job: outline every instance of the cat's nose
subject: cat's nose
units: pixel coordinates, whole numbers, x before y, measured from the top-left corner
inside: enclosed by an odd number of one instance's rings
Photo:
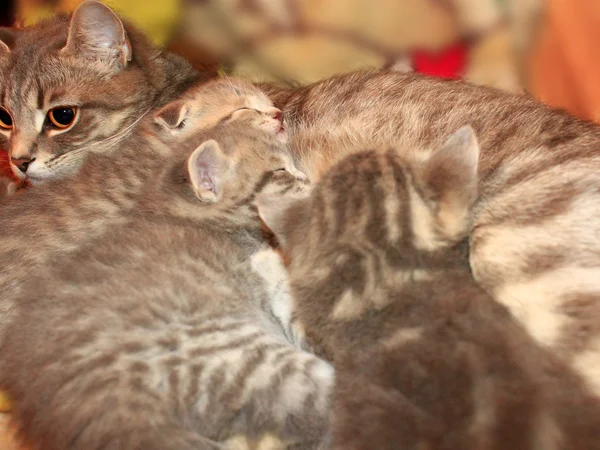
[[[34,161],[35,161],[35,158],[30,158],[24,157],[26,158],[11,158],[11,163],[17,167],[21,172],[26,173],[27,170],[30,164]]]
[[[283,118],[284,116],[282,111],[278,109],[275,109],[272,114],[272,117],[276,120],[280,122],[283,122]]]

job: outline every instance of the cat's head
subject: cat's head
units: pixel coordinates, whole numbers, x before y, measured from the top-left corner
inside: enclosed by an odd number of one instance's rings
[[[107,7],[97,1],[89,0],[82,3],[70,17],[59,16],[34,26],[21,29],[0,29],[0,148],[9,151],[13,171],[20,179],[29,178],[32,183],[61,177],[77,171],[88,152],[105,150],[116,144],[127,135],[133,124],[152,107],[158,93],[150,78],[156,75],[149,73],[147,62],[160,57],[158,50],[147,40],[132,29],[127,31],[122,21]]]
[[[252,222],[258,229],[259,223],[253,201],[257,193],[265,191],[279,193],[287,189],[300,190],[307,186],[306,176],[296,168],[288,150],[281,116],[273,117],[272,113],[244,107],[229,114],[214,127],[188,139],[188,143],[179,152],[180,158],[167,168],[158,186],[167,208],[167,214],[190,219],[214,219],[219,223],[245,224]],[[153,192],[151,199],[160,198]],[[148,208],[155,207],[149,203]]]
[[[180,98],[161,108],[153,114],[155,125],[164,130],[166,135],[178,140],[187,138],[201,129],[208,129],[230,118],[234,112],[245,109],[252,109],[265,114],[265,120],[275,126],[283,125],[283,113],[275,107],[265,93],[250,83],[240,79],[226,77],[216,79],[193,86]],[[277,120],[270,122],[270,117]],[[285,136],[282,132],[279,136]]]
[[[351,155],[330,169],[307,197],[262,195],[257,200],[260,217],[277,237],[284,252],[291,262],[291,271],[296,266],[327,270],[350,254],[362,258],[371,252],[395,261],[396,266],[414,267],[454,247],[467,235],[470,224],[472,207],[478,195],[478,168],[479,148],[473,129],[464,126],[440,146],[429,151],[401,151],[397,149],[364,152]]]

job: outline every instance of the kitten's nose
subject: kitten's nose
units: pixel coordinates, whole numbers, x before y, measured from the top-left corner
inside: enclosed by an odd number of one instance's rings
[[[277,109],[275,109],[272,114],[272,117],[276,120],[283,122],[283,113],[281,110]]]
[[[27,170],[29,165],[34,161],[35,161],[35,158],[30,158],[24,157],[26,158],[11,158],[11,160],[12,164],[16,166],[21,172],[26,173]]]

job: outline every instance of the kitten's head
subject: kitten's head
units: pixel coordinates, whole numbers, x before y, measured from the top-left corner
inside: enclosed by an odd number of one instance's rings
[[[236,110],[251,109],[264,113],[266,122],[270,123],[274,126],[279,126],[278,130],[283,128],[283,115],[281,111],[274,107],[270,99],[257,87],[241,79],[229,78],[218,78],[192,87],[179,99],[159,109],[154,115],[154,122],[169,135],[177,139],[185,138],[195,133],[200,129],[208,129],[231,117]],[[277,119],[271,122],[270,118]]]
[[[34,183],[63,176],[78,170],[87,152],[107,149],[124,137],[132,126],[151,106],[158,94],[150,79],[154,74],[149,73],[147,62],[159,57],[158,50],[133,30],[126,31],[122,22],[111,10],[98,1],[89,0],[82,3],[71,17],[60,16],[31,27],[16,30],[0,29],[0,148],[9,151],[13,171],[21,180],[27,177]],[[132,53],[132,41],[136,50]]]
[[[258,228],[259,223],[253,201],[257,193],[265,191],[279,193],[286,189],[295,190],[302,189],[307,185],[306,176],[296,168],[288,151],[281,117],[249,108],[241,108],[230,114],[213,128],[189,139],[186,147],[179,151],[180,157],[171,167],[167,168],[159,186],[168,214],[191,219],[215,219],[224,226],[225,222],[238,224],[252,222]],[[155,193],[150,198],[158,198]],[[189,143],[196,143],[191,148]]]
[[[288,196],[260,195],[257,201],[260,217],[278,238],[284,253],[291,261],[291,271],[296,264],[306,267],[327,269],[347,254],[363,254],[373,252],[394,259],[397,264],[412,267],[416,261],[425,261],[429,256],[440,255],[447,249],[452,248],[466,236],[470,223],[471,209],[477,197],[477,176],[479,149],[473,130],[464,126],[439,147],[428,152],[369,151],[351,155],[329,170],[314,188],[309,196],[301,199]]]

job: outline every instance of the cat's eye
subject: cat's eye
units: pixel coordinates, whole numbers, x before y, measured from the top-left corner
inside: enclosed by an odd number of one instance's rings
[[[0,128],[4,129],[9,130],[13,128],[13,123],[12,116],[5,110],[6,109],[0,108]]]
[[[55,127],[62,130],[66,129],[73,125],[77,116],[78,111],[77,107],[69,106],[62,106],[51,109],[48,113],[48,118],[51,124]]]

